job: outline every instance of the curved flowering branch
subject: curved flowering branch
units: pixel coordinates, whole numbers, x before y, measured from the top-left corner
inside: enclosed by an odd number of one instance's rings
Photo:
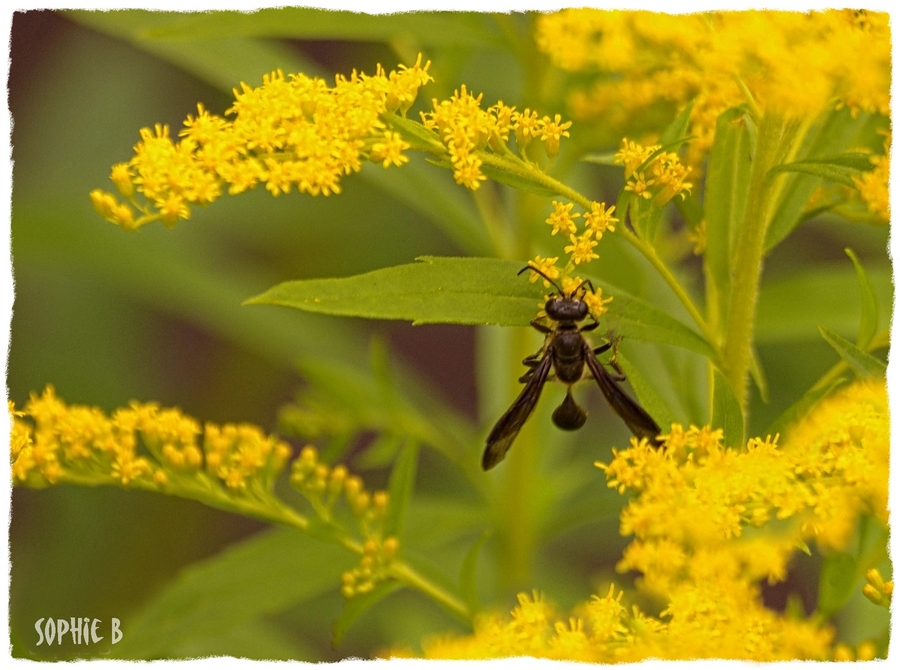
[[[177,143],[171,139],[168,126],[157,124],[154,129],[144,128],[131,161],[113,166],[111,178],[125,202],[100,189],[91,192],[92,203],[103,217],[131,231],[158,219],[168,226],[190,217],[190,206],[210,204],[224,192],[239,194],[261,183],[275,196],[295,189],[313,195],[339,193],[342,177],[360,170],[365,159],[387,166],[404,164],[408,159],[403,153],[410,146],[395,133],[388,130],[382,116],[406,112],[414,101],[419,88],[432,79],[420,59],[412,67],[386,73],[380,66],[373,77],[355,71],[348,77],[337,76],[334,87],[329,88],[324,80],[297,74],[286,78],[281,69],[265,76],[262,87],[253,88],[243,83],[234,92],[235,101],[224,118],[208,112],[199,104],[197,115],[187,117]]]
[[[343,575],[342,594],[348,598],[369,592],[380,581],[392,578],[431,597],[465,619],[472,615],[458,598],[419,573],[400,559],[398,538],[385,534],[384,523],[391,502],[386,491],[367,492],[361,479],[341,465],[331,467],[319,461],[316,449],[307,445],[291,465],[290,483],[308,500],[318,520],[300,513],[274,495],[274,484],[291,460],[291,446],[249,424],[201,424],[173,408],[161,408],[155,403],[132,403],[108,416],[97,408],[64,404],[50,386],[40,395],[33,395],[20,412],[10,402],[12,479],[15,484],[36,487],[69,483],[88,486],[111,485],[158,492],[195,500],[211,506],[311,533],[314,523],[327,525],[331,532],[317,534],[361,556],[359,566]],[[355,534],[347,527],[336,507],[341,503],[356,526]]]

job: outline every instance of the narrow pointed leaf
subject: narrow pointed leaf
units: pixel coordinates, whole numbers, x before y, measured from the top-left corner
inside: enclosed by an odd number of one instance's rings
[[[783,172],[781,178],[785,180],[781,198],[766,231],[766,251],[770,250],[782,240],[798,225],[804,220],[804,214],[812,194],[822,182],[822,176],[801,172]],[[845,152],[868,122],[870,114],[859,114],[856,118],[845,108],[828,113],[820,124],[816,125],[804,142],[804,148],[801,153],[805,160],[819,160],[825,157],[838,155]]]
[[[861,314],[859,330],[855,346],[863,350],[870,344],[877,330],[878,322],[878,311],[874,288],[870,279],[864,268],[852,250],[848,248],[844,250],[854,264],[860,289],[861,299]]]
[[[621,368],[641,405],[656,421],[665,433],[675,420],[675,416],[668,405],[657,392],[654,387],[626,357],[619,351],[616,356],[616,361]]]
[[[579,160],[585,162],[602,165],[611,166],[615,165],[615,157],[617,152],[613,151],[612,152],[594,153],[585,155]]]
[[[855,339],[859,329],[859,318],[849,306],[859,300],[860,289],[857,274],[846,262],[819,263],[808,270],[801,269],[786,276],[764,281],[761,288],[757,313],[757,342],[762,343],[793,341],[818,341],[816,325],[824,322],[844,337]],[[871,283],[879,313],[889,313],[893,302],[892,272],[887,263],[868,268],[866,273]]]
[[[469,613],[473,615],[479,611],[481,607],[477,589],[477,565],[481,550],[484,544],[491,535],[490,530],[485,530],[469,550],[466,555],[463,561],[460,572],[460,588],[462,597],[469,609]]]
[[[526,326],[536,315],[547,291],[540,282],[531,283],[525,275],[517,276],[524,263],[494,259],[422,257],[420,262],[383,269],[347,278],[302,280],[285,282],[249,300],[244,304],[276,304],[312,312],[369,318],[409,320],[415,324],[434,323],[479,324],[510,326]],[[649,304],[605,282],[593,281],[608,296],[615,296],[602,320],[605,326],[626,337],[680,346],[712,358],[716,355],[703,337],[681,322]]]
[[[391,114],[381,116],[393,129],[398,131],[406,139],[426,147],[433,147],[438,150],[445,151],[444,146],[436,133],[417,122],[410,119]]]
[[[761,400],[766,404],[770,401],[768,382],[756,347],[752,347],[751,353],[750,370],[751,376],[759,392]]]
[[[332,625],[332,647],[336,649],[341,643],[345,635],[352,626],[362,615],[389,595],[401,589],[403,585],[397,581],[389,580],[375,585],[373,589],[367,593],[354,596],[346,600],[342,612]]]
[[[680,321],[652,305],[605,282],[597,280],[592,280],[596,288],[602,288],[604,296],[614,296],[614,300],[610,303],[608,312],[600,317],[601,325],[618,335],[632,339],[657,342],[682,347],[703,355],[711,359],[715,359],[716,353],[703,337]]]
[[[354,556],[339,546],[320,543],[296,530],[278,530],[258,535],[188,568],[135,616],[130,619],[127,633],[114,651],[118,656],[128,658],[163,658],[190,641],[238,628],[263,616],[281,612],[335,588],[342,572],[353,566]]]
[[[660,136],[659,140],[659,144],[664,145],[670,145],[676,142],[680,144],[687,135],[691,113],[695,103],[692,99],[663,132]]]
[[[743,109],[735,108],[722,113],[717,120],[715,138],[711,149],[705,185],[706,193],[704,200],[706,227],[705,269],[709,284],[709,295],[721,319],[727,313],[730,288],[732,247],[738,225],[743,220],[750,179],[752,144],[750,122]]]
[[[414,441],[410,441],[402,449],[392,471],[389,482],[389,506],[384,522],[383,531],[385,536],[399,536],[402,528],[402,524],[413,492],[417,467],[418,451],[418,444]]]
[[[416,324],[434,323],[486,324],[507,326],[526,325],[536,314],[544,294],[542,286],[515,274],[525,264],[489,259],[423,257],[416,263],[392,267],[346,278],[305,280],[285,282],[250,300],[247,304],[276,304],[319,313],[379,319],[409,320]]]
[[[724,446],[728,448],[737,448],[743,445],[744,437],[744,427],[743,416],[740,405],[730,384],[721,372],[716,370],[714,374],[713,410],[712,423],[712,428],[721,428],[724,433]]]
[[[266,38],[280,38],[304,40],[324,40],[388,42],[404,35],[414,35],[416,40],[422,44],[434,46],[451,45],[484,48],[497,48],[503,45],[503,37],[487,16],[469,12],[414,12],[387,14],[373,14],[344,10],[328,10],[300,7],[264,8],[253,12],[222,11],[185,14],[145,33],[147,38],[179,40],[236,35]]]
[[[884,377],[886,373],[886,366],[880,361],[866,353],[844,338],[823,326],[819,326],[819,331],[822,336],[848,365],[861,377]]]
[[[818,601],[817,605],[818,613],[827,619],[839,611],[855,592],[857,583],[860,579],[856,557],[850,554],[841,552],[835,552],[825,557],[820,574]]]
[[[811,411],[820,400],[828,395],[845,381],[844,378],[838,378],[831,383],[818,388],[811,389],[779,415],[776,419],[767,429],[764,434],[773,436],[777,434],[784,435],[791,425],[795,423]]]
[[[786,172],[793,172],[809,174],[830,181],[843,184],[852,187],[856,186],[852,179],[873,168],[870,158],[871,154],[857,152],[794,162],[776,166],[770,170],[770,174]]]

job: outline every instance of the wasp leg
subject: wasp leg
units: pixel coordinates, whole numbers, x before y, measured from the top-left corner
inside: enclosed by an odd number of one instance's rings
[[[615,375],[610,374],[609,377],[617,382],[621,382],[626,381],[627,377],[621,370],[618,365],[612,362],[606,363],[614,368],[619,374]]]
[[[552,329],[540,322],[540,318],[534,318],[530,323],[531,326],[540,332],[546,334],[553,332]]]
[[[605,364],[613,368],[619,375],[610,375],[610,378],[617,382],[621,382],[626,380],[626,376],[616,361],[614,356],[613,358]],[[608,342],[603,345],[593,348],[593,352],[595,356],[604,353],[614,346],[612,342]]]
[[[543,350],[540,350],[534,354],[527,357],[522,360],[522,364],[523,364],[529,367],[537,367],[537,366],[542,358]]]

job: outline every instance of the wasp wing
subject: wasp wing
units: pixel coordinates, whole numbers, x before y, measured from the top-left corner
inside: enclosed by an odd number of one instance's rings
[[[639,438],[647,438],[652,445],[657,445],[656,438],[661,434],[661,429],[652,417],[633,399],[621,388],[612,376],[608,373],[594,353],[590,344],[585,341],[584,348],[584,357],[592,374],[609,405],[623,420],[635,436]]]
[[[544,385],[547,380],[552,362],[552,356],[545,352],[544,357],[533,371],[521,393],[504,415],[500,418],[487,438],[486,447],[483,455],[482,466],[484,470],[489,470],[498,464],[506,455],[519,431],[534,409],[539,398]]]

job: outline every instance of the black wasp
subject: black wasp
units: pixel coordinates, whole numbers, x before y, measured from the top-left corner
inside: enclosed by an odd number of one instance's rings
[[[536,267],[526,266],[518,274],[530,270],[542,276],[556,288],[557,293],[550,296],[543,308],[551,325],[544,325],[540,316],[530,323],[533,327],[547,336],[540,351],[522,361],[530,369],[519,379],[526,385],[510,408],[498,421],[488,437],[482,461],[484,471],[493,468],[505,457],[522,426],[535,408],[545,383],[551,377],[551,366],[558,380],[568,385],[566,397],[552,415],[554,425],[565,430],[576,430],[586,422],[586,412],[572,399],[571,386],[583,378],[586,364],[611,408],[622,418],[635,436],[655,442],[661,431],[654,419],[616,383],[625,379],[618,367],[612,364],[619,374],[615,376],[606,371],[596,355],[611,349],[611,342],[594,349],[582,334],[598,328],[599,324],[590,312],[583,298],[588,287],[594,292],[590,281],[583,282],[567,293]],[[583,326],[577,325],[589,317],[593,321]]]

